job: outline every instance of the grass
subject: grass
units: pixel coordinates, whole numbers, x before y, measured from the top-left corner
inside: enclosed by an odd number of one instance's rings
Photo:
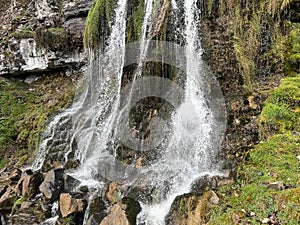
[[[234,186],[226,186],[219,188],[218,193],[222,200],[220,205],[211,211],[209,224],[233,224],[233,216],[240,212],[244,212],[239,218],[239,224],[261,224],[262,220],[275,213],[280,224],[296,225],[300,220],[300,160],[296,157],[300,155],[300,136],[299,132],[300,119],[299,106],[300,75],[283,78],[280,85],[277,89],[272,91],[264,106],[261,114],[259,118],[261,135],[266,141],[257,145],[246,155],[244,163],[237,167],[235,178],[237,182]],[[279,181],[284,183],[286,189],[279,191],[269,188],[268,184]]]
[[[300,161],[296,158],[300,153],[300,136],[295,136],[290,133],[279,135],[274,136],[267,141],[256,146],[250,153],[248,158],[244,164],[237,168],[237,181],[239,182],[232,186],[226,186],[222,187],[218,190],[218,194],[221,198],[221,204],[211,211],[209,224],[232,224],[232,215],[240,211],[246,211],[246,216],[241,218],[240,224],[246,223],[255,224],[261,224],[261,221],[273,213],[277,213],[278,218],[282,224],[297,224],[300,217],[300,197],[294,194],[299,193],[300,189],[298,185],[300,178],[299,170],[300,166]],[[267,187],[265,185],[277,181],[282,181],[289,189],[281,191],[276,191]],[[255,215],[250,216],[251,212]]]

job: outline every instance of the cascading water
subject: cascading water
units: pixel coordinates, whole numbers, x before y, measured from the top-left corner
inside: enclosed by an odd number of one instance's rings
[[[128,186],[150,187],[154,189],[156,194],[151,202],[139,198],[143,211],[138,215],[137,224],[156,225],[163,225],[172,203],[177,196],[189,192],[191,186],[194,181],[204,175],[220,175],[218,168],[214,163],[214,158],[218,152],[218,148],[221,140],[218,136],[222,136],[225,129],[221,120],[225,117],[214,112],[215,106],[222,102],[222,96],[217,96],[220,102],[211,102],[212,97],[207,97],[214,91],[212,87],[207,87],[207,70],[201,58],[202,51],[200,41],[199,29],[197,25],[201,16],[197,7],[196,0],[171,0],[172,15],[178,16],[183,11],[184,23],[178,19],[173,19],[173,28],[175,43],[186,43],[180,54],[184,54],[185,66],[185,85],[182,102],[172,114],[168,137],[161,150],[162,154],[155,160],[137,171],[130,166],[125,166],[116,159],[115,150],[118,146],[116,139],[123,116],[130,106],[132,96],[126,96],[128,103],[121,107],[121,97],[123,69],[125,61],[126,48],[125,41],[127,5],[127,0],[117,0],[114,20],[111,24],[111,32],[106,46],[95,54],[91,50],[87,74],[87,79],[83,91],[74,103],[73,107],[56,116],[49,125],[47,130],[38,155],[33,165],[35,169],[41,168],[48,153],[47,146],[55,136],[58,128],[72,121],[72,126],[68,138],[70,145],[64,153],[65,160],[71,157],[80,160],[81,167],[70,174],[81,181],[83,185],[93,186],[96,191],[103,188],[103,182],[99,182],[101,177],[112,181],[123,182]],[[142,75],[143,66],[147,60],[148,50],[152,48],[149,40],[153,19],[153,11],[158,9],[153,6],[154,0],[145,1],[145,11],[139,46],[139,55],[137,61],[137,69],[133,77],[133,85],[130,91],[130,95],[134,92],[134,88],[139,88],[137,79]],[[183,4],[184,8],[182,11],[178,3]],[[131,172],[138,174],[132,179]],[[86,212],[84,222],[88,217],[88,212]]]

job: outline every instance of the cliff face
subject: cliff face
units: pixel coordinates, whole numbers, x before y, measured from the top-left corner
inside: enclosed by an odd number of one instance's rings
[[[56,69],[63,69],[81,64],[85,62],[85,57],[82,42],[85,23],[85,19],[93,1],[78,1],[74,2],[68,1],[27,1],[1,1],[1,12],[0,16],[2,23],[0,31],[1,35],[0,44],[1,42],[0,55],[0,74],[5,75],[5,74],[14,75],[35,72],[52,71]]]

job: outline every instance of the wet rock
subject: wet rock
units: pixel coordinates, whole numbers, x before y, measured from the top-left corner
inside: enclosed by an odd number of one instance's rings
[[[42,175],[41,173],[37,171],[31,175],[26,175],[23,180],[22,187],[22,196],[27,197],[25,198],[29,199],[36,195],[38,191],[38,188],[42,182]]]
[[[3,215],[1,213],[0,216],[0,221],[2,225],[6,225],[7,224]]]
[[[80,184],[80,181],[79,181],[71,176],[70,176],[66,174],[64,174],[63,177],[64,185],[64,189],[63,187],[64,192],[72,192],[70,191],[74,190],[74,188]]]
[[[87,225],[99,225],[99,224],[107,215],[107,207],[104,201],[103,201],[101,197],[97,196],[91,202],[89,208],[89,214],[91,215],[88,220],[87,223]]]
[[[72,196],[71,194],[67,193],[62,193],[60,196],[59,204],[60,208],[60,212],[63,218],[64,218],[71,214],[76,213],[83,213],[86,207],[86,200],[82,198],[75,198],[78,196]]]
[[[136,224],[136,220],[137,216],[141,211],[142,209],[138,201],[137,202],[134,198],[128,197],[126,197],[122,199],[122,204],[126,204],[126,215],[130,225],[134,225]]]
[[[89,189],[88,186],[82,186],[79,188],[80,192],[84,193],[88,193]]]
[[[91,8],[93,1],[94,0],[80,0],[82,1],[75,2],[71,2],[65,5],[63,9],[63,13],[66,19],[67,20],[71,19],[69,18],[80,17],[86,17],[90,8]]]
[[[121,203],[116,203],[116,204],[112,206],[108,215],[108,216],[105,217],[100,224],[101,225],[110,225],[115,224],[129,225],[129,222],[126,216],[126,205],[122,205]]]
[[[73,160],[68,160],[64,167],[66,170],[70,169],[74,169],[78,168],[79,164],[80,166],[80,161],[79,160],[71,161]]]
[[[14,191],[14,187],[13,186],[9,186],[11,187],[8,187],[6,191],[0,198],[0,210],[10,210],[12,207],[17,197]]]

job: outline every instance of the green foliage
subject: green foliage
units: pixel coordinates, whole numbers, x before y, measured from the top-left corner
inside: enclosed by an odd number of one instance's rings
[[[76,225],[76,223],[74,221],[74,216],[72,215],[69,216],[64,219],[64,224],[67,225]]]
[[[104,39],[106,35],[107,36],[110,24],[114,6],[115,5],[115,1],[109,0],[95,0],[90,10],[86,19],[86,24],[84,36],[84,41],[85,47],[87,47],[95,50],[95,49],[99,47],[100,41],[100,39],[101,35]]]

